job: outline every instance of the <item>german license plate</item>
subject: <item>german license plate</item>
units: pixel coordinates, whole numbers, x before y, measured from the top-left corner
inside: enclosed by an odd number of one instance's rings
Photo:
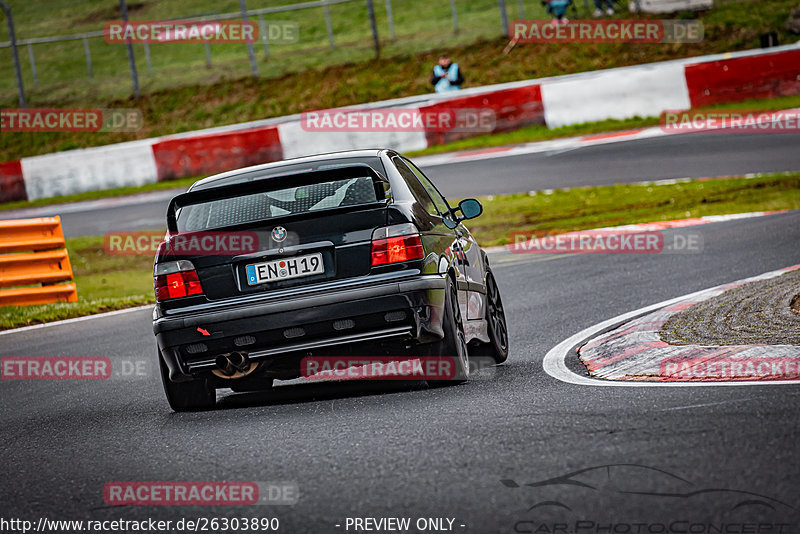
[[[312,254],[280,259],[262,263],[252,264],[246,266],[247,283],[252,286],[264,283],[308,276],[324,273],[324,267],[321,252]]]

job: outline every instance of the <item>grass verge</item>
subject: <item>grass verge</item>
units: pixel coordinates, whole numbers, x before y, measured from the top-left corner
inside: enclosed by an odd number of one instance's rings
[[[511,232],[523,232],[536,237],[580,230],[637,223],[759,211],[790,209],[800,209],[800,172],[732,178],[694,180],[668,185],[642,185],[626,184],[598,187],[576,188],[543,192],[514,194],[483,198],[484,215],[467,225],[482,247],[508,244]]]
[[[784,173],[741,178],[697,180],[667,185],[619,185],[556,190],[548,192],[516,194],[482,198],[485,210],[482,216],[468,225],[481,246],[502,245],[508,243],[511,232],[523,232],[539,236],[617,225],[733,213],[787,209],[800,209],[800,173]],[[79,299],[78,303],[62,303],[39,306],[0,308],[0,330],[64,319],[146,304],[154,302],[152,283],[152,257],[111,255],[104,253],[102,237],[68,238],[67,244],[78,288]]]
[[[78,303],[59,303],[22,307],[0,307],[0,330],[29,325],[54,321],[142,305],[154,302],[152,271],[153,258],[151,256],[113,255],[105,254],[102,237],[75,237],[66,240],[75,280],[78,288]]]

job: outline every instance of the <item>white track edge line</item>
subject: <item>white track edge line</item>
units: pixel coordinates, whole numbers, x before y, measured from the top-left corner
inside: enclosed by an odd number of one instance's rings
[[[155,304],[149,304],[140,306],[96,314],[87,315],[68,319],[51,322],[32,325],[18,328],[0,331],[0,336],[15,333],[38,329],[52,326],[56,326],[74,323],[92,319],[118,315],[131,312],[140,311],[146,309],[152,309]]]

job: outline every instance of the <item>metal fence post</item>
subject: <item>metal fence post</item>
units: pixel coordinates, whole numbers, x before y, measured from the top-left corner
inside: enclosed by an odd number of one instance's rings
[[[204,41],[205,54],[206,58],[206,67],[210,69],[212,64],[210,46],[208,41],[206,38]]]
[[[506,7],[505,0],[498,0],[498,4],[500,11],[501,19],[501,23],[503,30],[503,35],[507,37],[508,35],[508,20]]]
[[[450,0],[451,13],[453,22],[454,32],[457,33],[459,32],[459,27],[457,11],[455,0]]]
[[[524,9],[523,0],[518,0],[518,13],[520,18],[524,18],[525,14],[524,13]]]
[[[380,58],[380,48],[378,32],[374,9],[373,0],[366,0],[368,12],[369,17],[371,26],[373,41],[376,57],[376,58]]]
[[[396,37],[392,9],[391,0],[385,0],[385,5],[390,33],[391,40],[394,40]]]
[[[83,40],[82,38],[86,58],[87,64],[87,68],[90,79],[93,79],[93,69],[91,53],[89,45],[88,38],[83,36]]]
[[[262,35],[262,40],[265,56],[267,59],[270,54],[268,40],[267,27],[262,15],[258,15],[260,31]]]
[[[251,68],[251,72],[254,77],[258,77],[259,75],[258,67],[254,49],[253,43],[247,43],[247,49]],[[241,15],[243,21],[248,21],[247,9],[245,0],[239,0]]]
[[[34,87],[38,87],[38,81],[37,72],[34,54],[33,49],[30,43],[27,45],[32,73]]]
[[[19,103],[21,108],[26,108],[26,103],[19,59],[15,33],[12,15],[10,7],[4,2],[0,0],[0,7],[4,12],[6,16],[9,28],[9,32],[10,40],[18,90]]]
[[[144,48],[146,60],[146,62],[148,74],[152,74],[152,67],[149,43],[145,42],[144,44]]]
[[[131,74],[134,98],[139,98],[139,90],[138,75],[135,62],[135,58],[132,44],[130,38],[128,38],[126,46]],[[125,25],[127,23],[128,19],[126,0],[120,0],[120,5],[121,17]]]
[[[326,0],[324,7],[329,44],[329,47],[332,51],[335,47],[334,36],[330,11],[329,6]]]

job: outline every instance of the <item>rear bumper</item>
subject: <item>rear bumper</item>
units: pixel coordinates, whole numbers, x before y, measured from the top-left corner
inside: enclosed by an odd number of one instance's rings
[[[329,347],[349,347],[354,344],[393,341],[423,343],[440,339],[443,335],[441,321],[446,283],[446,275],[420,275],[399,280],[361,283],[353,287],[337,287],[305,294],[246,303],[214,304],[205,309],[172,316],[162,316],[154,319],[153,328],[161,354],[170,371],[172,381],[181,381],[214,368],[215,356],[236,351],[246,352],[251,361],[270,360],[289,354],[298,354]]]

